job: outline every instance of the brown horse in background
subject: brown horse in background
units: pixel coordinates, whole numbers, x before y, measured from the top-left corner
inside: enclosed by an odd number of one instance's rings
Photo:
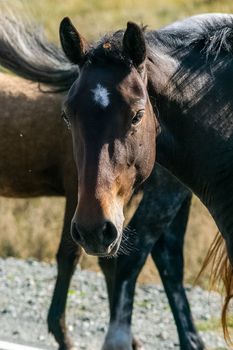
[[[77,203],[77,185],[76,174],[72,154],[72,146],[69,133],[60,117],[62,94],[42,93],[39,89],[37,84],[26,81],[20,78],[0,73],[0,101],[2,108],[0,120],[0,128],[4,134],[0,140],[0,153],[1,157],[0,168],[0,195],[5,197],[24,198],[42,196],[63,196],[67,197],[66,204],[64,222],[61,241],[57,256],[59,263],[59,276],[55,294],[56,301],[64,312],[66,296],[71,275],[80,256],[81,250],[78,246],[74,245],[70,235],[70,222]]]

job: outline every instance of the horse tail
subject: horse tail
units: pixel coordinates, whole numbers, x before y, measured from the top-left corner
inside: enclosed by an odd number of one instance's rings
[[[26,79],[50,85],[58,91],[64,91],[68,89],[77,77],[78,73],[78,67],[70,63],[63,52],[62,49],[50,42],[45,38],[43,29],[29,19],[29,16],[22,15],[18,12],[16,16],[14,9],[5,7],[1,13],[0,22],[0,65],[5,68]],[[2,4],[0,9],[2,10]]]
[[[220,291],[224,298],[221,317],[221,321],[223,329],[224,337],[229,345],[233,345],[228,326],[228,312],[231,300],[233,297],[233,268],[230,262],[227,254],[227,250],[225,241],[220,233],[218,232],[215,237],[211,245],[206,257],[204,261],[200,272],[197,279],[207,266],[211,263],[210,286],[212,288],[216,287]]]

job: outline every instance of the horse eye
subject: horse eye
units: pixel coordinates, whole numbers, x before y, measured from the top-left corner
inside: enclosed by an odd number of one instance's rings
[[[64,111],[62,111],[61,116],[61,117],[65,123],[68,129],[72,128],[71,127],[70,121],[69,120],[67,116]]]
[[[140,120],[141,121],[144,114],[144,110],[141,110],[137,112],[132,119],[131,123],[133,124],[131,125],[135,125],[139,124]]]

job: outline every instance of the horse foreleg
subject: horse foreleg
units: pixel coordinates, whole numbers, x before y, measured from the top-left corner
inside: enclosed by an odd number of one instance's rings
[[[56,256],[57,260],[58,272],[54,291],[51,304],[48,315],[48,329],[54,336],[59,345],[59,350],[70,350],[73,348],[72,343],[70,339],[67,334],[67,331],[65,319],[65,311],[68,291],[70,282],[76,266],[80,257],[81,253],[81,249],[74,243],[70,235],[70,225],[71,219],[75,209],[75,203],[67,201],[65,214],[64,225],[60,245]]]
[[[103,273],[105,278],[108,296],[109,306],[109,310],[111,310],[113,302],[113,296],[115,281],[115,276],[117,265],[117,259],[115,258],[110,259],[106,258],[100,258],[98,259],[99,265]]]
[[[102,350],[143,350],[142,344],[133,337],[131,330],[131,322],[135,287],[137,278],[140,271],[143,266],[151,248],[150,244],[144,245],[140,244],[140,250],[133,252],[128,256],[119,256],[116,260],[116,265],[114,266],[110,260],[102,261],[101,265],[104,265],[105,273],[105,278],[107,275],[107,286],[109,283],[108,291],[113,291],[112,296],[109,294],[110,306],[110,322],[108,330]],[[109,269],[108,263],[112,264],[112,273],[113,275],[115,270],[115,281],[112,280],[111,272],[111,268]]]
[[[193,321],[191,312],[183,285],[183,269],[184,265],[183,258],[183,248],[184,236],[188,217],[190,202],[190,198],[186,198],[175,218],[167,230],[161,235],[159,239],[155,244],[152,251],[152,256],[160,274],[173,314],[179,335],[180,343],[180,348],[183,350],[200,350],[204,349],[204,345],[198,334]]]

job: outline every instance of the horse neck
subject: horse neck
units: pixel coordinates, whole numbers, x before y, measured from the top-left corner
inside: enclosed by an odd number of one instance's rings
[[[233,143],[232,112],[233,108],[232,103],[228,95],[226,86],[226,94],[223,90],[223,97],[219,96],[218,84],[214,86],[211,76],[201,76],[194,80],[192,85],[182,89],[173,81],[178,65],[174,60],[165,56],[161,55],[158,60],[148,64],[148,85],[149,93],[155,101],[159,113],[158,118],[161,125],[161,133],[157,141],[157,161],[171,172],[190,188],[202,201],[210,211],[222,233],[227,232],[232,228],[233,218],[231,209],[233,200],[233,187],[232,183],[233,169],[232,153]],[[205,90],[205,85],[211,83],[214,87],[202,98],[197,99],[197,90]]]

